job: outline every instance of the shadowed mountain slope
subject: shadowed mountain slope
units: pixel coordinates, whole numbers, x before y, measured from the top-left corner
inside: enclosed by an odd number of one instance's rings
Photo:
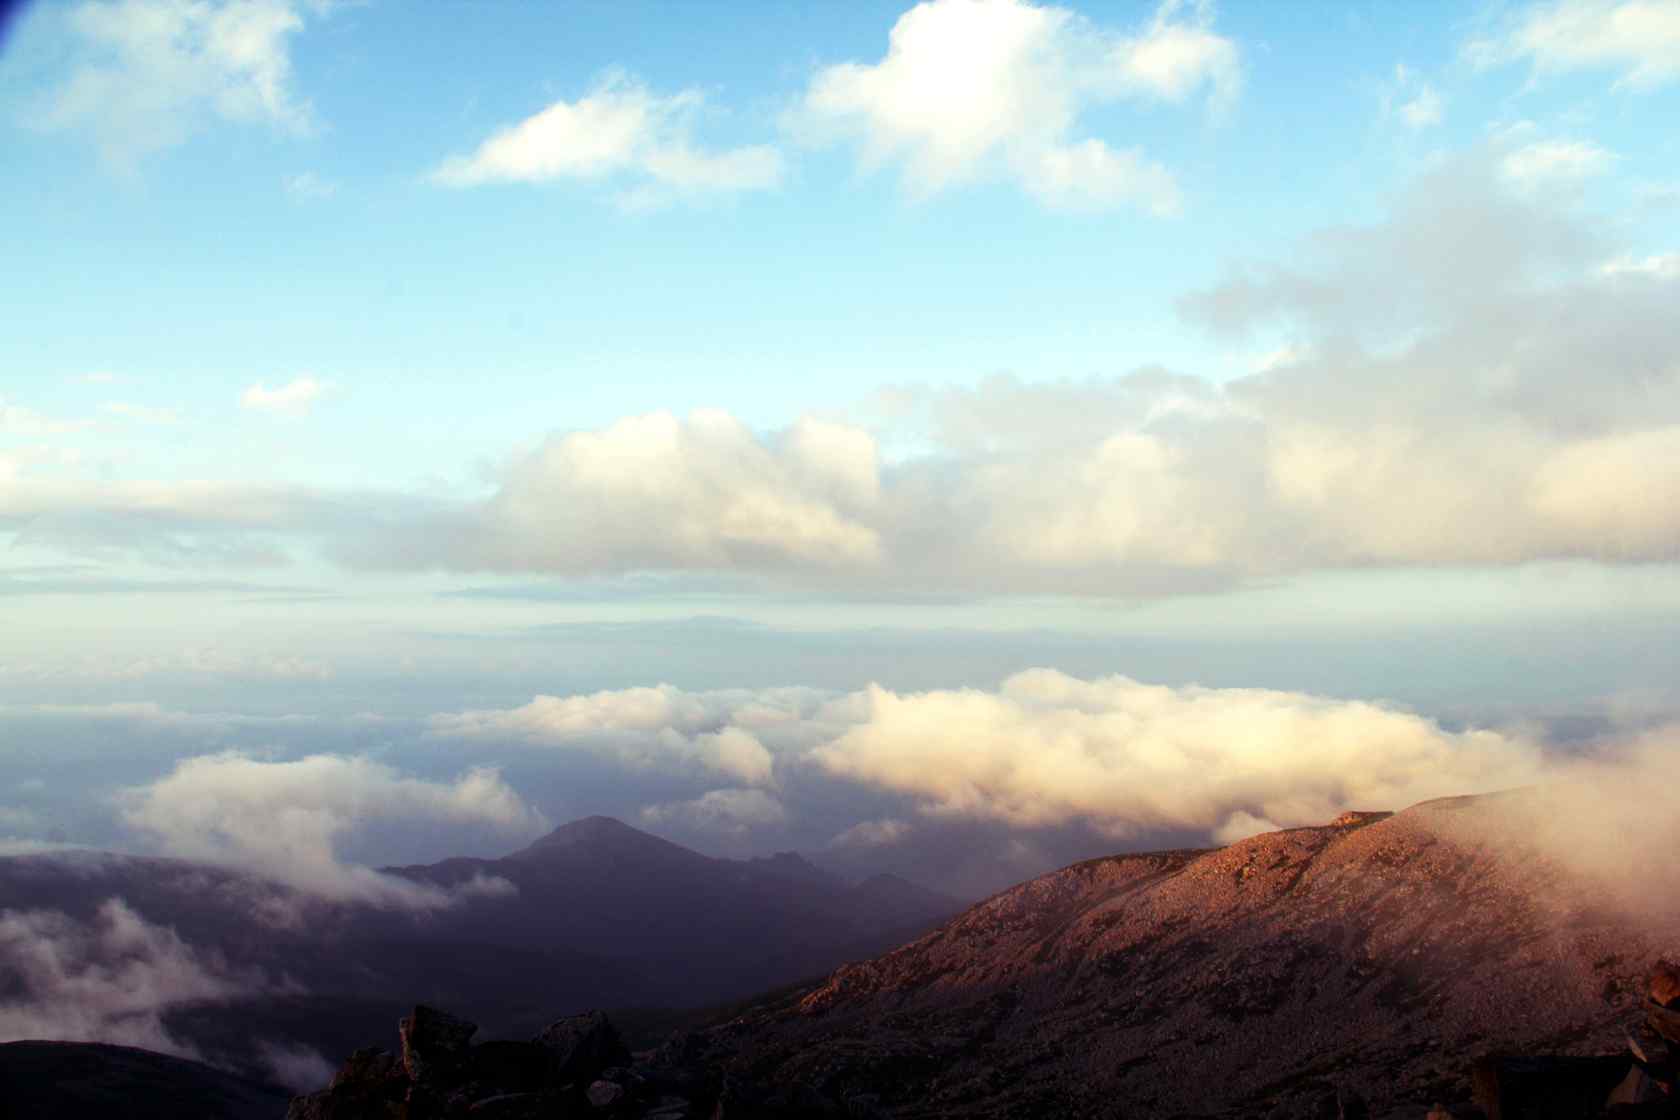
[[[0,1120],[82,1120],[121,1117],[125,1120],[243,1120],[284,1116],[290,1094],[274,1085],[239,1077],[197,1062],[134,1048],[91,1043],[25,1041],[0,1044]]]
[[[561,947],[607,954],[634,964],[635,988],[619,992],[618,1002],[688,1005],[735,997],[822,972],[842,960],[870,955],[908,938],[961,907],[957,901],[887,875],[853,885],[790,852],[762,859],[734,860],[710,858],[606,817],[591,817],[565,824],[526,848],[501,859],[452,859],[438,864],[385,869],[391,874],[446,888],[470,882],[475,876],[510,881],[518,893],[475,900],[472,905],[432,917],[434,931],[496,944]]]
[[[497,1034],[523,1035],[552,1019],[555,1007],[643,1008],[648,1022],[675,1021],[654,1009],[692,1008],[742,998],[881,952],[961,909],[956,901],[887,876],[852,885],[790,852],[758,860],[713,859],[610,819],[595,817],[566,824],[527,848],[500,859],[460,858],[388,871],[391,875],[447,887],[479,880],[504,880],[500,892],[463,894],[453,906],[416,911],[325,900],[257,876],[183,861],[75,852],[0,858],[0,917],[13,916],[17,941],[0,948],[0,995],[17,998],[10,1038],[37,1037],[64,1021],[52,1004],[78,997],[75,986],[133,964],[133,940],[102,923],[101,910],[114,898],[157,939],[158,959],[141,962],[168,977],[176,957],[192,962],[194,985],[203,990],[208,976],[217,995],[183,993],[158,1010],[168,1037],[231,1069],[263,1070],[263,1049],[302,1045],[332,1064],[419,1000],[458,1009]],[[80,956],[60,968],[27,947],[41,938],[75,936]],[[78,1026],[78,1036],[140,1040],[132,1031],[101,1035],[97,1026]]]

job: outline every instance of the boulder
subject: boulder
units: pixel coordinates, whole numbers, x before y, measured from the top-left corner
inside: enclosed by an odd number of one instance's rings
[[[402,1065],[411,1079],[418,1082],[450,1076],[460,1067],[467,1054],[471,1038],[477,1032],[477,1024],[427,1005],[417,1005],[412,1013],[398,1022],[402,1051]]]
[[[406,1077],[406,1072],[401,1066],[396,1056],[382,1048],[369,1047],[354,1051],[334,1075],[328,1086],[329,1091],[359,1086],[366,1087],[383,1086],[387,1083]]]
[[[624,1098],[626,1090],[623,1085],[617,1082],[602,1079],[591,1082],[585,1094],[592,1107],[599,1109],[607,1109],[612,1107]]]
[[[327,1089],[313,1094],[293,1098],[287,1112],[287,1120],[376,1120],[383,1117],[396,1118],[404,1112],[407,1087],[407,1074],[395,1056],[380,1048],[366,1048],[354,1051],[333,1077]]]
[[[1652,1002],[1665,1009],[1680,1009],[1680,967],[1666,960],[1659,960],[1656,964],[1649,982],[1648,995]]]
[[[599,1011],[587,1011],[554,1021],[537,1034],[532,1041],[546,1052],[554,1082],[561,1085],[574,1084],[586,1085],[596,1080],[607,1067],[627,1064],[632,1059],[629,1051],[605,1014]]]

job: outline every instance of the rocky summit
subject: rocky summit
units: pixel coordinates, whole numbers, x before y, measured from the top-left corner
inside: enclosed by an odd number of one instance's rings
[[[930,934],[878,959],[842,967],[823,983],[773,1006],[759,1007],[721,1030],[757,1078],[810,1085],[833,1096],[866,1095],[886,1114],[899,1117],[1308,1117],[1359,1112],[1418,1117],[1433,1103],[1469,1100],[1474,1060],[1493,1052],[1580,1055],[1625,1053],[1624,1027],[1640,1016],[1643,979],[1658,958],[1680,945],[1680,927],[1628,908],[1625,897],[1522,838],[1540,807],[1514,794],[1427,802],[1398,814],[1350,814],[1327,826],[1268,833],[1216,850],[1124,855],[1082,863],[1004,891]]]

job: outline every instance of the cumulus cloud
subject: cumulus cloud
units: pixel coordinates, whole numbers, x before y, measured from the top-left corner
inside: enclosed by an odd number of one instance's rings
[[[493,569],[538,569],[582,574],[640,568],[843,567],[874,564],[881,551],[877,531],[864,520],[879,500],[878,454],[873,438],[856,428],[807,419],[771,439],[761,438],[727,412],[699,409],[684,420],[663,412],[622,420],[600,431],[559,434],[510,467],[496,496],[461,523],[425,526],[428,541],[455,535],[466,566]]]
[[[634,207],[660,201],[663,197],[769,189],[779,184],[783,174],[782,156],[773,146],[753,145],[709,150],[694,141],[695,128],[705,107],[705,96],[697,89],[661,96],[627,75],[613,74],[601,81],[590,93],[574,101],[558,100],[539,112],[490,136],[472,153],[448,158],[431,174],[434,181],[453,188],[512,182],[536,183],[563,180],[612,180],[626,188],[619,201]]]
[[[228,752],[179,760],[168,775],[152,783],[123,791],[123,820],[172,856],[247,869],[324,898],[398,907],[439,907],[455,902],[455,895],[387,876],[340,860],[337,846],[354,830],[392,821],[483,828],[512,837],[529,837],[547,828],[547,821],[489,769],[470,770],[449,784],[410,778],[368,758],[320,755],[277,763]],[[506,893],[507,884],[486,880],[467,884],[465,894]]]
[[[756,828],[784,824],[788,814],[780,800],[760,789],[731,788],[711,790],[696,799],[644,807],[639,816],[643,823],[652,826],[676,824],[703,831],[742,836]]]
[[[1450,732],[1420,716],[1385,706],[1269,690],[1153,687],[1120,676],[1086,681],[1051,670],[1032,670],[1009,678],[995,693],[970,690],[899,694],[877,686],[867,689],[865,718],[814,755],[832,774],[911,795],[929,815],[998,819],[1017,826],[1040,827],[1084,819],[1118,835],[1155,827],[1224,832],[1263,821],[1285,826],[1320,823],[1349,808],[1404,806],[1429,797],[1507,786],[1534,779],[1542,760],[1533,746],[1490,731]]]
[[[53,95],[35,123],[47,129],[77,129],[89,132],[108,162],[126,168],[152,152],[179,144],[209,121],[265,124],[291,134],[307,132],[312,124],[309,104],[292,89],[291,40],[303,29],[312,7],[292,0],[88,0],[66,10],[65,25],[76,55],[69,77]]]
[[[1671,500],[1680,413],[1680,329],[1669,257],[1625,244],[1622,231],[1567,205],[1567,191],[1519,189],[1504,161],[1536,141],[1524,131],[1435,167],[1397,194],[1380,220],[1319,230],[1277,262],[1235,261],[1221,281],[1180,299],[1186,321],[1238,342],[1262,332],[1282,356],[1249,376],[1222,383],[1151,367],[1084,381],[987,380],[968,388],[895,391],[896,413],[884,431],[807,417],[780,431],[757,431],[721,410],[633,417],[593,430],[557,433],[501,469],[487,498],[444,502],[403,495],[211,484],[69,481],[0,474],[0,523],[25,539],[99,556],[140,554],[172,563],[281,564],[307,543],[354,567],[543,573],[563,577],[733,578],[741,591],[780,589],[888,596],[1017,593],[1147,596],[1224,589],[1303,572],[1375,566],[1505,566],[1543,562],[1652,563],[1680,559],[1680,506]]]
[[[773,786],[776,753],[812,743],[844,715],[828,710],[831,694],[804,688],[691,692],[663,684],[656,687],[615,690],[565,697],[539,696],[519,708],[470,711],[433,716],[429,724],[432,735],[491,743],[522,743],[533,747],[591,751],[639,768],[677,764],[725,776],[751,786]]]
[[[240,398],[241,408],[289,416],[305,416],[329,389],[328,384],[306,374],[270,390],[263,382],[253,384],[244,390]]]
[[[234,969],[217,953],[188,945],[171,929],[150,923],[119,898],[106,900],[87,923],[53,910],[0,910],[0,1041],[43,1039],[108,1042],[201,1059],[202,1055],[168,1031],[164,1017],[177,1008],[228,1003],[284,990],[259,973]]]
[[[850,62],[826,67],[816,74],[788,123],[814,143],[848,135],[859,140],[865,166],[900,165],[906,190],[921,197],[976,179],[1007,177],[1049,206],[1068,208],[1133,204],[1158,214],[1176,213],[1182,203],[1171,173],[1135,148],[1116,149],[1100,138],[1076,136],[1080,117],[1088,108],[1118,100],[1181,102],[1204,92],[1216,107],[1233,101],[1242,76],[1236,45],[1212,30],[1210,7],[1167,0],[1146,25],[1128,33],[1098,26],[1068,9],[1010,0],[928,0],[902,15],[891,30],[887,54],[876,64]]]
[[[1653,89],[1680,77],[1680,4],[1672,0],[1559,0],[1526,8],[1495,34],[1474,40],[1467,46],[1470,59],[1484,66],[1526,61],[1541,75],[1583,70],[1618,71],[1617,86],[1633,89]]]

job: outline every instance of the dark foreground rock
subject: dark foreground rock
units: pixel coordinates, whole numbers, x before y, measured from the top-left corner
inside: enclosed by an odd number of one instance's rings
[[[633,1057],[604,1012],[589,1011],[555,1020],[529,1041],[495,1040],[471,1044],[476,1024],[435,1008],[420,1005],[399,1023],[400,1055],[370,1048],[354,1052],[324,1091],[294,1098],[286,1115],[291,1120],[582,1120],[847,1120],[874,1115],[865,1101],[843,1102],[802,1084],[757,1085],[739,1072],[725,1072],[725,1059],[736,1060],[734,1051],[699,1034],[681,1035],[655,1050]]]
[[[0,1044],[0,1120],[185,1120],[242,1120],[283,1115],[287,1092],[276,1086],[229,1074],[194,1061],[138,1049],[104,1044],[45,1041],[22,1041]]]

